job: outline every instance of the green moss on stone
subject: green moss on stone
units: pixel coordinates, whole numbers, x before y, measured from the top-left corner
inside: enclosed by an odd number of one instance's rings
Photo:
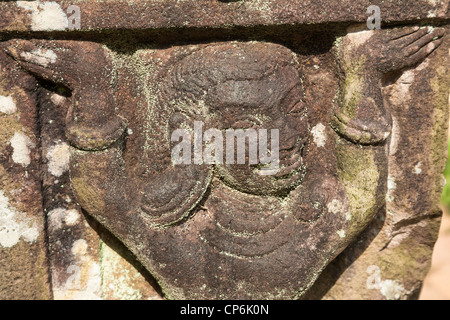
[[[447,135],[449,108],[449,97],[450,77],[445,66],[440,65],[436,70],[437,75],[431,80],[431,88],[434,94],[433,100],[435,105],[434,112],[434,118],[432,135],[431,162],[435,171],[434,178],[435,176],[433,202],[434,206],[433,211],[439,211],[440,197],[441,197],[443,186],[441,173],[444,171],[447,150],[446,148],[448,139]]]
[[[339,139],[336,145],[336,150],[338,165],[338,171],[339,179],[343,184],[347,194],[351,219],[350,225],[346,233],[350,237],[362,231],[372,219],[376,213],[377,203],[377,190],[379,186],[380,174],[375,158],[375,150],[371,147],[365,147],[353,144],[345,140]]]

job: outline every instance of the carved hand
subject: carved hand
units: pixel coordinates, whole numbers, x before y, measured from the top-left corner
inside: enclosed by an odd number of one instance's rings
[[[367,57],[367,65],[369,68],[372,66],[382,73],[394,71],[413,66],[420,62],[436,49],[442,43],[445,30],[441,28],[433,29],[428,27],[424,28],[414,27],[416,28],[407,28],[388,30],[377,30],[373,36],[365,43],[360,47],[361,53]]]
[[[16,60],[25,69],[37,77],[54,82],[67,87],[72,90],[73,103],[67,114],[66,125],[66,134],[70,142],[76,147],[83,150],[98,150],[105,149],[122,136],[126,126],[125,120],[115,114],[114,98],[110,79],[113,75],[113,68],[111,56],[106,49],[99,44],[90,42],[58,41],[35,40],[31,41],[21,40],[6,41],[6,52]]]
[[[381,91],[381,81],[383,74],[413,66],[420,62],[436,49],[443,42],[444,29],[436,29],[432,31],[428,28],[421,28],[416,27],[390,30],[365,31],[374,33],[364,41],[360,34],[351,34],[344,38],[339,49],[339,59],[342,71],[346,79],[341,88],[340,109],[333,118],[333,127],[340,134],[355,143],[372,145],[384,142],[390,134],[391,128],[391,121],[389,109],[384,106]]]

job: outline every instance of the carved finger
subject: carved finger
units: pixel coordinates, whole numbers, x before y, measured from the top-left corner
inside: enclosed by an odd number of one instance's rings
[[[69,57],[71,53],[70,51],[64,51],[62,47],[55,44],[55,42],[49,41],[10,40],[5,49],[6,53],[12,57],[26,70],[38,77],[51,81],[63,84],[72,88],[74,84],[73,73],[70,69],[70,61]]]
[[[413,65],[418,63],[425,59],[428,55],[432,53],[435,49],[439,47],[443,41],[443,37],[439,39],[429,43],[424,47],[423,47],[417,52],[412,55],[408,58],[409,64],[409,65]]]
[[[403,27],[405,28],[393,29],[388,31],[388,32],[391,37],[391,41],[394,41],[403,38],[412,34],[420,29],[419,27]]]
[[[111,59],[104,48],[100,44],[91,42],[63,41],[33,40],[34,41],[22,40],[10,40],[6,46],[6,53],[13,57],[24,68],[39,77],[58,83],[65,85],[71,89],[81,84],[91,85],[95,76],[96,82],[103,81],[100,79],[107,79],[112,68],[112,64]]]
[[[387,115],[380,109],[372,98],[363,98],[357,106],[356,117],[351,117],[342,112],[335,114],[332,118],[332,126],[336,132],[350,141],[365,145],[372,145],[384,142],[389,136],[391,131],[391,127],[387,118]]]
[[[38,48],[32,43],[29,41],[22,40],[18,41],[14,41],[10,42],[10,45],[5,48],[6,53],[18,62],[20,66],[32,74],[43,79],[68,85],[69,81],[63,78],[59,78],[57,73],[52,69],[52,65],[56,62],[57,56],[54,51],[46,49]]]
[[[417,30],[410,34],[396,39],[392,41],[395,45],[400,46],[407,46],[414,42],[418,40],[429,33],[429,29],[427,28],[423,28]]]
[[[436,38],[440,38],[445,34],[445,30],[443,29],[438,29],[433,31],[433,32],[426,35],[421,38],[407,47],[407,53],[406,51],[407,56],[409,56],[415,53],[425,46],[429,44],[431,42]]]

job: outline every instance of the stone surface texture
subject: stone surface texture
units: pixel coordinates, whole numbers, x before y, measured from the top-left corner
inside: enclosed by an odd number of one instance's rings
[[[76,0],[70,1],[0,1],[0,299],[120,299],[127,300],[172,299],[373,299],[401,300],[418,298],[430,264],[441,221],[440,196],[444,183],[442,174],[446,160],[449,116],[450,18],[448,0],[333,1],[286,0],[196,1],[101,1]],[[280,171],[266,176],[263,168],[247,162],[243,164],[173,164],[170,153],[177,145],[170,135],[179,128],[195,131],[200,122],[202,131],[224,133],[230,129],[279,129]],[[368,6],[381,7],[382,30],[367,30]],[[80,20],[76,28],[71,27],[74,18]]]

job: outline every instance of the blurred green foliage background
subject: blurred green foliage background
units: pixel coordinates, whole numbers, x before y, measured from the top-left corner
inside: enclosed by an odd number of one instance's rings
[[[447,182],[447,183],[444,188],[443,191],[441,198],[441,203],[448,208],[450,208],[450,186],[448,182],[450,182],[450,143],[449,141],[448,156],[448,157],[445,170],[444,171],[444,176]]]

